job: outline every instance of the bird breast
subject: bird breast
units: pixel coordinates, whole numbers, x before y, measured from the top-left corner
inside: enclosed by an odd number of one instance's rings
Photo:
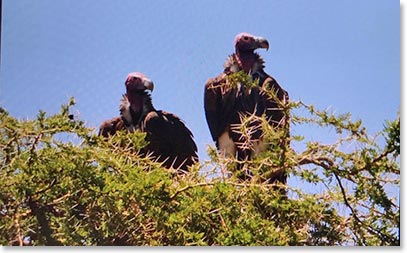
[[[236,153],[236,146],[234,142],[231,138],[229,134],[229,129],[228,127],[218,139],[218,141],[219,149],[224,156],[227,156],[234,157]]]

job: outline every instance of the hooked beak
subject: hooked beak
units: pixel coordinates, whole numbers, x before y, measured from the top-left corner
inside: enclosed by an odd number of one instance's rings
[[[150,90],[152,92],[154,88],[154,84],[151,80],[146,78],[143,82],[145,89]]]
[[[150,79],[146,78],[142,78],[141,83],[140,81],[134,82],[131,80],[126,81],[126,83],[125,83],[127,91],[132,92],[147,90],[153,91],[154,87],[154,84]]]
[[[267,39],[260,37],[255,37],[255,43],[257,48],[263,48],[267,50],[269,49],[269,41],[268,43]]]

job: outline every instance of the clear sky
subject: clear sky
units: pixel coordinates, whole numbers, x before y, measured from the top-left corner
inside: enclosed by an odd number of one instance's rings
[[[371,133],[381,130],[386,119],[395,119],[400,108],[400,2],[393,0],[254,0],[230,0],[226,1],[212,0],[143,1],[139,0],[84,0],[80,1],[60,0],[3,0],[3,10],[0,91],[0,105],[19,118],[34,118],[40,109],[54,114],[73,95],[77,102],[73,112],[90,127],[97,128],[103,120],[118,115],[121,96],[125,91],[124,81],[128,73],[134,71],[143,72],[155,82],[155,89],[152,95],[154,107],[177,114],[194,133],[201,160],[206,158],[206,146],[212,142],[203,111],[203,91],[206,80],[219,74],[223,69],[223,61],[234,51],[233,42],[236,33],[247,32],[267,38],[271,49],[258,51],[266,61],[266,71],[275,78],[289,93],[291,99],[303,101],[322,109],[329,108],[338,113],[351,112],[354,119],[361,119]],[[314,140],[329,142],[333,138],[313,129],[294,127],[293,134],[303,134]]]

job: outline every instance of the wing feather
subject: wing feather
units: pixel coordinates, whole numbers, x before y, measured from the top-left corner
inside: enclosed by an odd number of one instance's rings
[[[168,167],[180,168],[187,171],[187,167],[198,161],[197,152],[197,147],[193,139],[193,135],[189,129],[185,125],[176,115],[162,111],[152,111],[146,115],[141,130],[147,133],[146,139],[149,143],[146,149],[152,152],[160,162],[164,162],[164,165]]]
[[[204,104],[205,114],[209,129],[213,140],[217,143],[218,139],[223,133],[230,126],[235,109],[234,108],[237,93],[237,89],[231,88],[227,82],[227,75],[223,73],[218,76],[219,77],[208,79],[205,85],[204,98]]]
[[[111,119],[103,121],[99,129],[99,136],[108,137],[109,135],[113,135],[118,131],[122,130],[124,127],[124,122],[122,118],[123,117],[115,117]]]

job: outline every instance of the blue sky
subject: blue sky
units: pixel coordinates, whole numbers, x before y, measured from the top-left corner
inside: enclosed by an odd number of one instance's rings
[[[0,105],[19,118],[34,118],[40,109],[54,114],[72,95],[77,99],[74,113],[90,127],[98,128],[103,120],[117,115],[121,96],[125,92],[124,81],[128,73],[134,71],[143,72],[154,81],[156,87],[151,97],[156,108],[175,113],[184,120],[195,136],[201,160],[206,158],[206,146],[212,142],[203,111],[203,88],[206,80],[219,74],[223,69],[223,61],[234,51],[233,42],[236,33],[247,32],[267,38],[270,44],[269,51],[259,50],[266,62],[266,72],[274,76],[289,93],[291,99],[303,101],[322,109],[329,108],[338,113],[351,112],[353,119],[360,119],[372,134],[381,130],[386,119],[395,119],[400,108],[400,2],[385,0],[281,0],[231,1],[208,0],[198,1],[84,0],[80,1],[58,0],[3,0],[2,41],[0,79]],[[302,134],[311,139],[329,143],[336,138],[333,132],[322,132],[317,129],[293,127],[294,134]]]

